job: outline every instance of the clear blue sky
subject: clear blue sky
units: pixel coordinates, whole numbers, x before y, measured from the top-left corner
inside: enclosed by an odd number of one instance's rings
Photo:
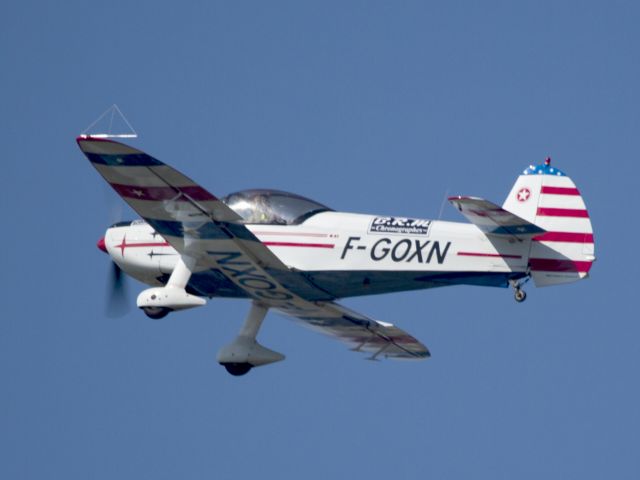
[[[640,134],[640,8],[636,1],[434,2],[224,2],[38,1],[5,1],[0,18],[0,137],[3,172],[2,309],[0,334],[0,477],[7,479],[80,479],[329,478],[640,479],[640,329],[637,312],[638,165]],[[272,313],[258,338],[266,345],[288,355],[286,361],[234,379],[215,363],[215,351],[232,339],[248,309],[247,302],[223,300],[154,323],[136,310],[117,320],[103,315],[108,259],[94,245],[109,223],[114,198],[77,148],[76,136],[112,103],[117,103],[141,135],[134,144],[185,172],[217,195],[255,186],[296,191],[340,210],[437,218],[444,193],[478,195],[501,203],[519,171],[551,154],[554,164],[571,175],[584,195],[594,224],[598,259],[591,280],[557,288],[528,289],[528,301],[518,306],[509,290],[463,287],[346,300],[344,304],[376,318],[399,324],[428,344],[434,357],[422,363],[366,362],[344,347]],[[449,205],[442,218],[464,221]],[[132,281],[132,301],[143,286]]]

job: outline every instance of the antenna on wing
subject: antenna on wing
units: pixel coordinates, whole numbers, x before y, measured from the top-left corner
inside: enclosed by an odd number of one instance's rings
[[[97,138],[138,138],[137,133],[115,103],[104,112],[90,125],[82,132],[81,136]]]

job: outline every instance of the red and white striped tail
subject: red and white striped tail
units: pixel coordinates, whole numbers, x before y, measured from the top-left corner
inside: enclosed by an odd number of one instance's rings
[[[517,180],[503,206],[508,210],[548,231],[532,239],[529,256],[529,268],[536,286],[545,286],[573,282],[586,277],[595,259],[593,231],[588,212],[580,193],[571,179],[555,167],[551,167],[549,158],[544,164],[527,168]]]

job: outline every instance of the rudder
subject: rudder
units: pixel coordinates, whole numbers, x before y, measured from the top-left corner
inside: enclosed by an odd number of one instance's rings
[[[550,158],[544,164],[527,168],[518,178],[502,207],[548,231],[532,239],[530,246],[528,266],[536,286],[545,286],[572,282],[586,278],[595,258],[593,230],[587,209],[578,189],[571,179],[560,170],[550,165]]]

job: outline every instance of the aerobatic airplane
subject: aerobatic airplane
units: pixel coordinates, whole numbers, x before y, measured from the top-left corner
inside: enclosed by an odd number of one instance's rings
[[[465,284],[513,288],[518,303],[526,299],[521,285],[531,277],[537,286],[564,284],[586,278],[595,258],[592,226],[583,200],[573,181],[547,159],[542,165],[528,167],[518,178],[502,207],[478,197],[457,196],[448,199],[470,223],[337,212],[321,204],[294,194],[273,190],[246,190],[218,198],[179,172],[138,149],[115,141],[83,135],[77,139],[80,149],[114,190],[143,218],[110,226],[97,246],[109,254],[118,269],[152,287],[139,293],[136,305],[150,317],[158,320],[171,312],[206,305],[206,298],[221,297],[251,299],[251,309],[236,339],[218,352],[217,359],[232,375],[244,375],[249,369],[285,359],[283,355],[258,344],[256,337],[267,312],[272,309],[350,345],[353,350],[368,353],[370,358],[423,359],[431,355],[419,340],[392,324],[373,320],[336,303],[337,298]]]

